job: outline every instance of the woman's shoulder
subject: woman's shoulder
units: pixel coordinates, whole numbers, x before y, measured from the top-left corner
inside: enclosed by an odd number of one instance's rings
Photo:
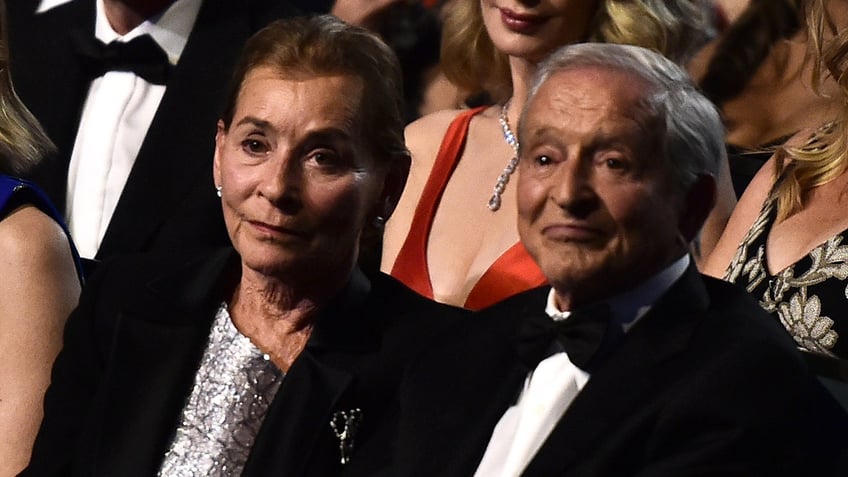
[[[478,107],[474,109],[457,109],[437,111],[424,116],[411,123],[406,127],[405,134],[406,143],[413,156],[413,167],[415,167],[415,161],[431,163],[435,158],[451,125],[461,116],[467,115],[474,116],[482,112]]]
[[[76,266],[69,239],[61,225],[34,205],[26,204],[13,209],[7,216],[0,221],[0,255],[3,259],[3,272],[0,278],[0,288],[4,289],[26,287],[30,293],[35,290],[50,290],[60,294],[65,289],[77,294],[79,284]],[[37,298],[43,300],[44,296]]]
[[[717,243],[700,268],[706,274],[718,278],[722,278],[737,249],[760,214],[775,185],[777,165],[777,157],[774,153],[758,170],[746,188],[735,207]]]
[[[14,209],[0,221],[0,254],[7,258],[16,257],[22,259],[35,260],[48,258],[53,255],[44,253],[55,250],[69,250],[68,238],[60,224],[33,204],[25,204]]]
[[[452,122],[461,114],[468,112],[470,110],[458,109],[438,111],[425,115],[409,124],[405,130],[406,139],[409,147],[423,143],[428,143],[442,138]]]

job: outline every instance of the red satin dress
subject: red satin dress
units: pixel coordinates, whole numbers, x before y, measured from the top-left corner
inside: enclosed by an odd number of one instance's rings
[[[427,246],[434,216],[445,188],[463,152],[470,123],[473,117],[486,108],[480,107],[460,114],[453,120],[446,133],[433,167],[415,211],[410,230],[392,268],[391,275],[421,295],[434,298],[427,260]],[[546,280],[541,271],[521,243],[517,242],[500,256],[488,269],[474,286],[463,306],[468,309],[479,310],[518,293],[546,284]]]

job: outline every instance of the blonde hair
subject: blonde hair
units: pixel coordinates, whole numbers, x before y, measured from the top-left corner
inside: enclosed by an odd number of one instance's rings
[[[825,31],[833,26],[824,8],[823,0],[812,0],[807,5],[806,16],[811,56],[816,66],[813,71],[813,83],[820,93],[823,80],[829,75],[836,81],[841,92],[842,108],[834,121],[819,128],[801,145],[796,147],[784,146],[777,150],[774,174],[777,183],[773,192],[776,201],[778,222],[787,218],[801,209],[809,191],[833,180],[848,169],[848,139],[848,75],[845,70],[848,59],[848,29],[836,33],[834,38],[824,40]]]
[[[9,56],[5,20],[5,3],[0,0],[0,173],[16,175],[23,174],[34,166],[47,154],[53,151],[55,147],[34,117],[18,97],[13,87],[9,67]]]
[[[688,60],[700,46],[713,35],[711,12],[702,0],[601,0],[584,41],[627,44],[644,47],[655,51],[681,64]],[[441,64],[446,77],[457,86],[470,93],[488,92],[497,101],[504,101],[510,96],[512,87],[507,56],[497,51],[489,37],[482,19],[480,0],[455,0],[448,8],[444,21],[441,51]]]

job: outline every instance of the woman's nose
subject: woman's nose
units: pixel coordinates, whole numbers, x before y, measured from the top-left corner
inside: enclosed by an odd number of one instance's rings
[[[300,206],[301,202],[300,198],[302,190],[303,172],[298,166],[297,162],[285,157],[280,158],[267,162],[268,167],[262,172],[261,183],[259,190],[262,196],[279,208],[287,212],[291,212]]]

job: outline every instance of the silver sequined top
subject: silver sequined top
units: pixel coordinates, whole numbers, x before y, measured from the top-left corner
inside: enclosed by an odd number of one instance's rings
[[[281,384],[284,373],[246,337],[234,327],[224,302],[218,310],[191,392],[182,414],[181,421],[158,474],[161,477],[183,477],[196,476],[211,477],[240,475],[269,406]]]

